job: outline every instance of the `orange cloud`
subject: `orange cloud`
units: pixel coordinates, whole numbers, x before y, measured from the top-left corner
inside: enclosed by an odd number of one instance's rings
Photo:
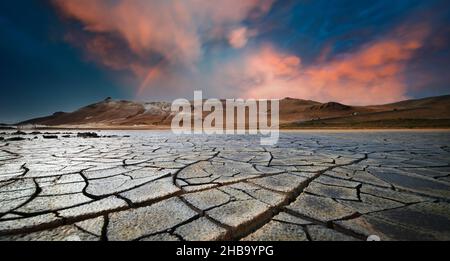
[[[332,49],[328,46],[313,65],[302,64],[302,57],[285,53],[269,45],[256,49],[244,48],[251,37],[257,34],[256,30],[243,26],[245,20],[261,16],[269,11],[275,0],[232,0],[222,1],[200,0],[167,1],[145,0],[52,0],[65,17],[78,21],[83,27],[82,36],[68,34],[67,39],[85,50],[88,58],[114,70],[130,70],[141,83],[137,88],[139,95],[150,88],[152,96],[156,91],[184,94],[187,89],[207,88],[211,93],[222,97],[231,95],[258,98],[282,98],[287,96],[324,101],[336,101],[352,104],[364,104],[387,103],[406,98],[407,87],[404,80],[405,68],[408,63],[422,46],[431,29],[426,25],[404,26],[397,29],[385,37],[369,43],[357,50],[329,59]],[[241,55],[227,62],[223,60],[213,60],[206,73],[197,66],[203,55],[203,44],[215,40],[224,40]],[[217,56],[211,59],[222,59]]]
[[[251,37],[257,35],[257,31],[253,30],[249,30],[248,28],[244,27],[240,27],[233,30],[229,33],[228,38],[229,44],[233,47],[237,49],[245,47]]]
[[[203,43],[211,38],[227,39],[233,28],[238,28],[245,19],[263,14],[270,10],[273,0],[233,0],[221,1],[199,0],[167,1],[132,0],[79,0],[75,1],[59,0],[52,1],[64,16],[79,21],[83,26],[84,31],[93,37],[82,39],[83,43],[79,44],[85,48],[91,59],[98,61],[102,64],[113,69],[128,69],[132,71],[147,83],[156,76],[154,66],[161,67],[160,61],[148,61],[147,57],[161,56],[167,66],[182,67],[191,70],[201,58],[203,52],[202,47]],[[250,35],[246,33],[231,43],[243,47]],[[125,46],[115,46],[118,40],[124,42]]]
[[[302,66],[300,57],[285,54],[271,47],[265,47],[244,59],[242,71],[238,69],[227,70],[228,78],[233,79],[233,84],[240,85],[245,85],[244,89],[247,97],[260,98],[272,98],[295,97],[323,101],[337,101],[355,105],[385,103],[392,102],[407,98],[406,93],[407,87],[403,78],[405,67],[407,63],[422,46],[428,33],[428,27],[423,25],[412,28],[400,28],[386,38],[370,43],[353,53],[349,53],[327,62],[322,60],[319,64],[307,67]]]

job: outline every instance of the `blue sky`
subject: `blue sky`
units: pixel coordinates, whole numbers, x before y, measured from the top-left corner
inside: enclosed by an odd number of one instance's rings
[[[60,111],[70,111],[109,96],[118,99],[149,100],[191,98],[194,89],[202,89],[209,97],[257,97],[274,98],[279,95],[323,101],[334,100],[347,103],[375,104],[410,98],[449,94],[449,65],[450,5],[448,1],[418,1],[413,0],[379,1],[330,0],[304,1],[262,0],[220,1],[207,5],[195,0],[189,0],[181,4],[174,1],[80,0],[75,7],[67,1],[18,0],[0,2],[0,89],[0,122],[13,122]]]

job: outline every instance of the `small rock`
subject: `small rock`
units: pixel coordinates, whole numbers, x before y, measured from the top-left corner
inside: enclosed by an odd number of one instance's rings
[[[26,138],[20,137],[12,137],[14,138],[10,138],[5,141],[21,141],[26,140]]]
[[[82,138],[99,138],[99,135],[97,133],[91,132],[86,132],[84,133],[79,133],[78,132],[77,137]]]
[[[28,134],[22,131],[17,131],[11,134],[12,135],[26,135]]]
[[[44,135],[43,138],[46,139],[58,139],[58,136],[56,135]]]

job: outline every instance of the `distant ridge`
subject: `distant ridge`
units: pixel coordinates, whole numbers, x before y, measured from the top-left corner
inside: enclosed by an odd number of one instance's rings
[[[416,128],[450,128],[450,95],[419,99],[407,100],[389,104],[365,106],[352,106],[334,102],[322,103],[314,101],[291,98],[285,98],[280,101],[280,123],[283,128]],[[52,115],[28,120],[19,123],[16,125],[34,125],[52,127],[70,126],[87,127],[114,127],[118,128],[125,127],[160,127],[169,126],[173,117],[170,110],[171,104],[167,102],[136,102],[121,100],[114,100],[109,97],[105,100],[81,108],[73,112],[57,112]]]

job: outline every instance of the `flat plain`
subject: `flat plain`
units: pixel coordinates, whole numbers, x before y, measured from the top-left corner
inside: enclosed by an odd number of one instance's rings
[[[74,131],[33,132],[15,133],[9,131],[0,134],[0,240],[110,240],[114,241],[131,240],[165,241],[174,240],[297,240],[301,241],[344,240],[365,240],[373,234],[382,240],[450,240],[450,131],[420,131],[282,132],[277,146],[260,146],[260,137],[247,135],[239,136],[174,135],[168,131],[97,131],[98,135],[84,135]]]

